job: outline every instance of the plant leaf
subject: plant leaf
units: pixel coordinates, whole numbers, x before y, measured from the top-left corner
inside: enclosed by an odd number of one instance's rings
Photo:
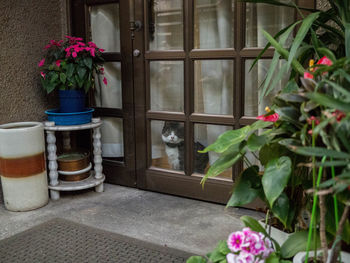
[[[249,125],[239,129],[227,131],[220,135],[216,141],[212,144],[205,148],[203,151],[199,151],[199,152],[204,153],[209,151],[213,151],[218,153],[222,153],[227,150],[227,149],[233,145],[238,144],[244,140],[251,129]]]
[[[253,152],[258,150],[264,145],[268,142],[268,140],[269,136],[263,135],[261,135],[259,136],[254,133],[252,133],[249,137],[247,141],[247,146],[249,150]]]
[[[318,103],[327,107],[328,107],[340,110],[341,111],[350,111],[350,104],[338,99],[336,99],[327,95],[314,92],[315,93],[308,93],[306,96],[312,100]]]
[[[305,251],[305,250],[307,246],[308,232],[306,231],[299,231],[301,232],[296,232],[290,235],[290,236],[281,247],[281,250],[280,250],[282,258],[290,258],[296,255],[298,252]],[[315,242],[317,249],[320,245],[319,236],[318,234],[317,237],[316,241],[312,240],[310,248],[311,247],[315,247]]]
[[[289,228],[291,227],[287,225],[288,217],[290,209],[290,205],[289,200],[286,194],[283,192],[277,199],[274,203],[274,204],[271,210],[276,217],[282,222],[285,228]]]
[[[207,260],[204,258],[200,256],[191,256],[191,257],[187,259],[186,263],[207,263]]]
[[[328,149],[320,147],[299,147],[292,145],[288,146],[288,148],[292,151],[297,153],[301,155],[310,156],[316,156],[321,157],[325,156],[329,157],[345,159],[349,159],[350,158],[350,154],[333,150]]]
[[[257,198],[261,192],[261,180],[258,174],[258,166],[251,166],[243,171],[235,183],[232,194],[226,206],[228,207],[235,206],[242,206],[251,202]]]
[[[305,18],[303,20],[302,24],[299,29],[293,41],[293,43],[291,47],[288,59],[288,66],[290,66],[300,45],[304,39],[307,33],[311,27],[313,23],[318,17],[320,14],[320,12],[314,12],[316,13],[312,13]]]
[[[290,158],[286,156],[283,156],[278,159],[274,159],[269,161],[266,166],[262,179],[262,183],[266,198],[269,202],[269,203],[272,208],[276,199],[280,196],[287,184],[291,174],[292,169],[291,166],[291,162]]]

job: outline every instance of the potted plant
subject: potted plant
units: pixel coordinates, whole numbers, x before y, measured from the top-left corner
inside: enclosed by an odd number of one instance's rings
[[[45,46],[46,53],[44,57],[38,64],[40,71],[40,77],[43,88],[49,93],[56,89],[59,89],[60,104],[60,108],[59,112],[63,113],[72,112],[80,112],[84,110],[85,106],[85,95],[94,84],[94,79],[95,75],[104,75],[104,68],[101,66],[103,61],[102,56],[103,49],[98,48],[95,43],[91,42],[85,43],[82,38],[66,36],[66,39],[58,41],[51,40],[49,44]],[[107,80],[104,76],[103,81],[106,86],[107,84]]]
[[[331,8],[327,11],[313,10],[311,14],[282,30],[274,37],[264,32],[269,43],[262,53],[271,45],[275,47],[275,54],[268,72],[261,92],[262,96],[267,95],[273,90],[275,85],[290,69],[291,73],[287,84],[276,97],[268,113],[257,118],[261,120],[240,129],[226,132],[219,137],[217,141],[207,147],[204,151],[214,151],[221,154],[220,158],[212,165],[203,179],[202,184],[210,177],[217,175],[240,160],[246,161],[248,168],[237,178],[228,206],[241,206],[259,198],[263,200],[268,208],[285,229],[292,231],[309,228],[312,211],[312,207],[315,203],[312,197],[305,194],[307,189],[316,187],[316,170],[312,168],[315,163],[320,162],[320,158],[314,158],[316,153],[323,154],[317,147],[329,147],[324,141],[328,136],[317,137],[315,129],[327,134],[327,123],[320,124],[320,117],[324,109],[321,103],[317,103],[312,96],[304,96],[315,89],[314,83],[306,78],[312,73],[319,71],[322,76],[329,76],[330,67],[338,65],[335,57],[342,57],[350,53],[350,43],[346,42],[344,36],[348,26],[348,7],[346,1],[330,1]],[[251,165],[246,157],[248,151],[252,152],[259,160],[263,169],[259,172],[259,167]],[[286,41],[296,25],[300,25],[293,42],[289,48],[284,48]],[[246,0],[246,2],[262,3],[267,2],[296,8],[296,5],[280,1]],[[271,78],[275,72],[277,63],[281,58],[287,61],[278,73],[276,78]],[[316,64],[311,61],[310,68],[312,72],[306,71],[303,65],[311,58],[320,58]],[[308,150],[314,147],[314,157],[296,150],[298,146]],[[334,224],[326,224],[328,233],[335,234]],[[337,107],[332,107],[330,114],[337,114]],[[326,24],[332,20],[337,26]],[[333,103],[332,99],[326,98],[327,103]],[[345,78],[343,73],[339,70],[340,77]],[[345,235],[343,239],[349,242],[349,238]],[[319,223],[314,221],[314,227]],[[305,75],[306,79],[299,79]],[[308,215],[305,221],[304,214]],[[334,85],[334,89],[340,88]],[[257,132],[264,129],[260,134]]]

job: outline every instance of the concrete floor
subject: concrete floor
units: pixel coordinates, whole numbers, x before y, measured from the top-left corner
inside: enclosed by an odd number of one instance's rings
[[[164,245],[196,254],[204,255],[215,247],[220,238],[225,240],[231,232],[238,230],[242,227],[239,217],[243,215],[248,215],[258,218],[262,218],[262,214],[246,209],[225,209],[225,206],[206,202],[123,187],[109,184],[105,184],[105,192],[97,193],[92,190],[88,190],[71,193],[64,193],[59,201],[50,201],[46,206],[39,209],[27,212],[12,212],[5,210],[1,193],[0,202],[0,239],[6,238],[53,218],[63,218],[87,225],[154,243],[160,245]]]

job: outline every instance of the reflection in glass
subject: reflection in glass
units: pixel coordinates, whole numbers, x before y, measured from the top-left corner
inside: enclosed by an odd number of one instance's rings
[[[233,48],[233,35],[234,24],[233,20],[234,16],[234,0],[195,0],[194,27],[194,49],[212,49],[229,48]]]
[[[150,2],[153,3],[152,11],[149,15],[150,26],[149,27],[149,44],[150,50],[183,50],[183,0],[155,0]]]
[[[285,78],[281,80],[269,94],[269,95],[263,98],[259,104],[259,99],[262,87],[260,87],[264,80],[269,67],[272,60],[259,60],[250,72],[248,72],[254,60],[246,60],[245,67],[245,85],[244,108],[244,116],[251,116],[255,117],[266,113],[264,108],[267,106],[271,106],[273,98],[282,87],[287,83],[289,74],[285,74]],[[281,67],[284,62],[280,61],[275,73],[277,75]]]
[[[152,153],[152,166],[167,169],[182,171],[184,170],[185,154],[184,128],[184,124],[182,122],[168,121],[151,121],[151,131]]]
[[[197,60],[194,64],[194,70],[195,74],[194,78],[195,98],[195,112],[198,113],[214,114],[233,115],[233,60]]]
[[[226,131],[231,130],[232,130],[232,127],[228,126],[217,125],[195,124],[194,127],[194,141],[195,143],[199,143],[205,147],[211,144],[216,141],[217,137]],[[209,168],[209,165],[211,165],[219,158],[219,154],[216,153],[212,151],[208,153],[209,161],[209,162],[205,169],[205,173]],[[225,179],[231,181],[232,181],[232,170],[231,168],[214,178],[216,178]],[[194,169],[196,166],[199,167],[197,163],[202,161],[206,158],[202,157],[201,158],[200,160],[193,160],[194,164]]]
[[[294,9],[286,7],[280,6],[275,6],[264,4],[260,4],[246,3],[246,47],[263,47],[268,43],[262,32],[262,30],[266,31],[273,36],[282,29],[294,22]],[[287,42],[291,42],[291,38],[287,41]]]
[[[119,4],[106,4],[100,5],[92,6],[90,11],[91,25],[91,29],[92,41],[100,48],[104,49],[108,52],[120,52],[120,39],[119,8]]]
[[[151,61],[150,64],[150,86],[151,106],[151,110],[168,111],[176,111],[183,112],[184,108],[184,76],[183,61]]]
[[[104,117],[100,119],[102,119],[103,123],[101,127],[101,133],[102,153],[102,157],[116,158],[118,160],[124,156],[123,130],[123,120],[118,118],[108,117]]]
[[[121,62],[108,62],[104,64],[104,75],[98,75],[98,77],[95,76],[95,103],[97,107],[116,108],[122,108],[122,104],[121,71]],[[107,85],[104,84],[103,79],[105,76],[107,80]]]

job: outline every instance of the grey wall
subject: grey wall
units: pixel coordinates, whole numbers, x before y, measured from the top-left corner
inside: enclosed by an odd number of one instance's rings
[[[39,71],[37,65],[44,53],[43,48],[51,38],[58,40],[67,34],[66,5],[66,0],[0,0],[0,124],[9,122],[20,121],[40,121],[46,119],[44,110],[50,108],[55,107],[57,102],[55,96],[47,96],[42,89],[39,78]]]

